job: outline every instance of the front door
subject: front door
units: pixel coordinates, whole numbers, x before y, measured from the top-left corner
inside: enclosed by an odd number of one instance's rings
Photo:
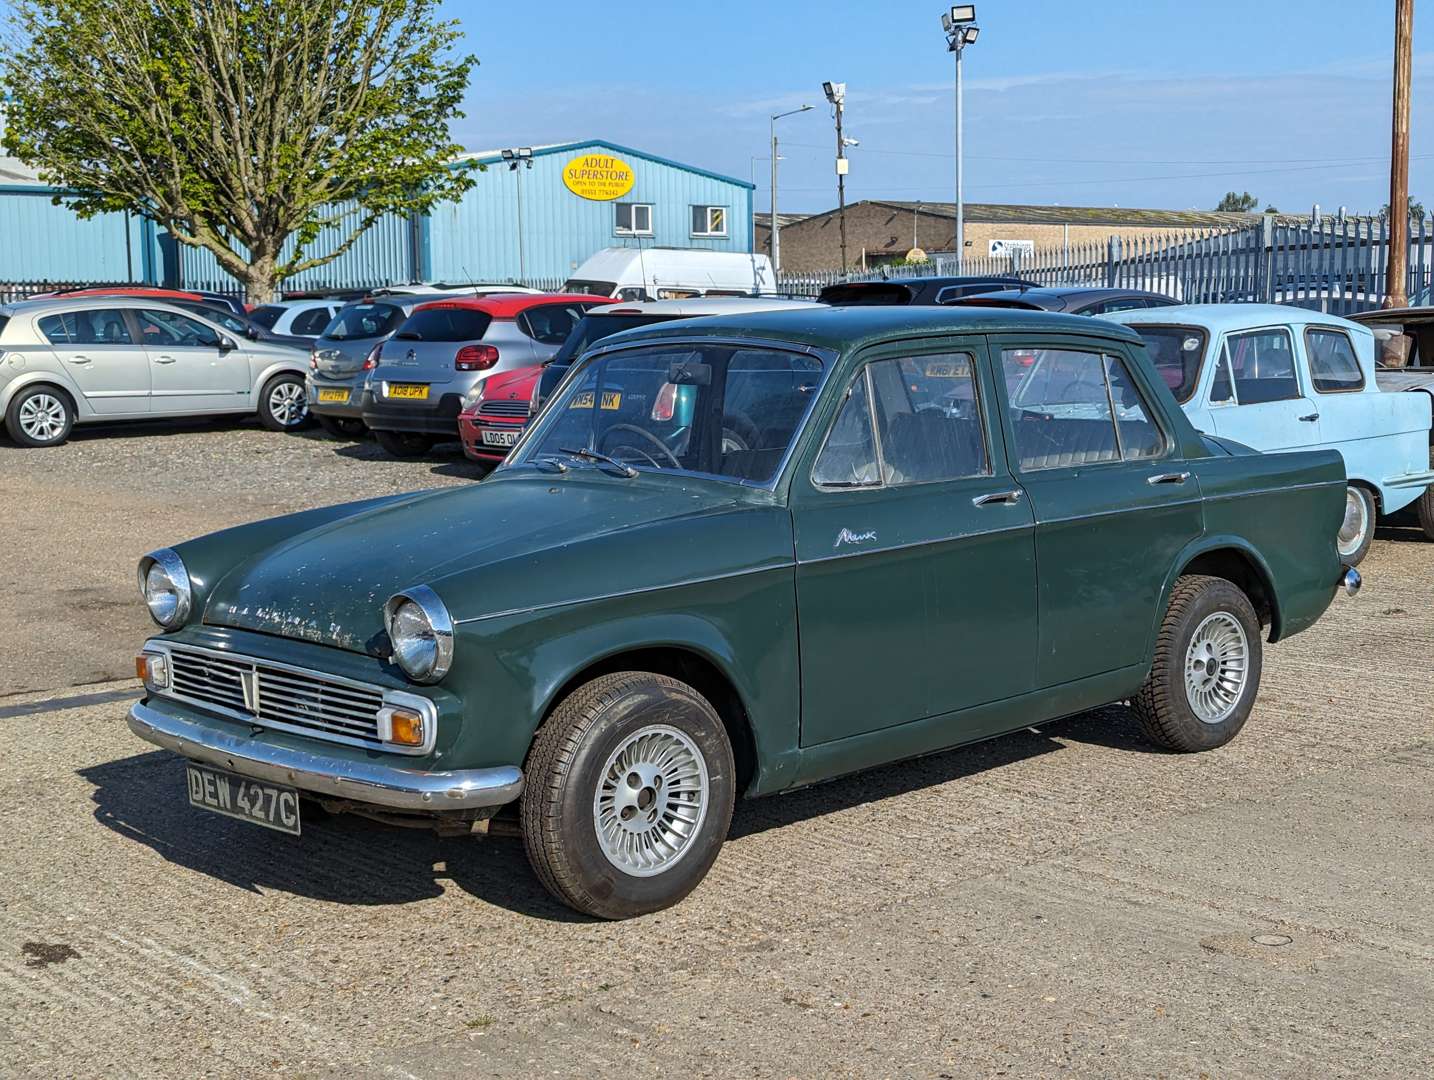
[[[199,412],[244,411],[250,407],[251,385],[248,359],[242,348],[222,346],[226,338],[218,329],[191,316],[158,308],[134,310],[137,332],[146,349],[152,373],[152,413],[181,415]]]
[[[40,333],[48,341],[63,367],[81,391],[87,404],[98,414],[116,416],[141,415],[149,411],[151,383],[150,370],[145,350],[135,342],[122,311],[114,308],[63,312],[42,317],[36,321]]]
[[[1035,686],[1046,688],[1135,665],[1144,660],[1166,575],[1178,552],[1201,533],[1203,518],[1197,479],[1178,456],[1175,438],[1148,403],[1153,388],[1136,383],[1129,360],[1116,350],[1053,338],[1024,338],[999,343],[999,357],[1007,393],[1006,426],[1016,474],[1031,500],[1036,520],[1036,559],[1040,568],[1039,623]]]
[[[1319,443],[1319,408],[1301,381],[1290,331],[1285,327],[1270,327],[1226,335],[1216,355],[1217,364],[1209,394],[1214,433],[1262,451],[1294,449]]]
[[[811,746],[1015,696],[1030,689],[1034,675],[1036,588],[1032,514],[1028,501],[1009,473],[991,408],[994,398],[982,339],[960,339],[868,356],[850,383],[810,469],[799,473],[793,489],[802,688],[802,745]],[[953,742],[960,741],[960,720],[953,717]]]

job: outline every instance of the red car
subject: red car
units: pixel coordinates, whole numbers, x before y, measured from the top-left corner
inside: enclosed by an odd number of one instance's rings
[[[458,416],[459,430],[465,455],[472,460],[494,465],[500,463],[521,435],[532,414],[533,401],[543,370],[543,365],[537,364],[494,375],[480,385],[481,394],[474,403],[466,405]]]

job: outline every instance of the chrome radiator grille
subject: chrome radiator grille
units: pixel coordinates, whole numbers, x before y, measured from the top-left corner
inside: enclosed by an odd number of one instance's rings
[[[521,401],[515,400],[510,401],[502,400],[482,403],[478,411],[479,415],[512,418],[525,418],[529,415],[530,409],[529,402],[525,400]]]
[[[364,745],[381,745],[377,727],[377,713],[383,706],[383,692],[378,688],[253,659],[171,645],[172,692],[177,697],[213,707],[263,726]]]

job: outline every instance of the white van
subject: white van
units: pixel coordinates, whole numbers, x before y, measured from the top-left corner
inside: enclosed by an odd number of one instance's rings
[[[710,296],[746,296],[775,292],[775,277],[770,260],[766,255],[696,249],[653,247],[610,247],[597,252],[581,265],[563,287],[564,293],[584,293],[630,301],[649,301]]]

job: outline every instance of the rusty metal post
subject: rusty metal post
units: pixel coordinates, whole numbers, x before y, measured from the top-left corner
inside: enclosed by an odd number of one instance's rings
[[[1409,241],[1408,176],[1411,87],[1411,68],[1413,13],[1413,0],[1396,0],[1396,7],[1389,215],[1389,251],[1384,308],[1407,307],[1407,265]]]

